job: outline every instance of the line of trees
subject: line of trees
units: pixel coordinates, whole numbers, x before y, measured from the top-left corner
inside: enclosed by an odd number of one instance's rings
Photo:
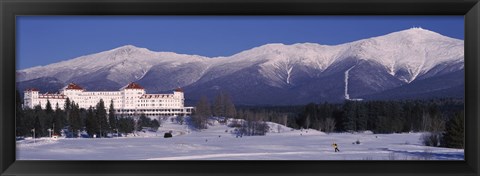
[[[438,99],[434,100],[382,101],[346,101],[342,104],[333,104],[329,103],[317,104],[311,103],[305,106],[303,111],[295,117],[295,124],[291,124],[290,127],[297,128],[311,128],[327,132],[337,131],[340,132],[355,132],[369,130],[375,133],[423,132],[429,132],[422,137],[423,144],[431,146],[442,146],[459,148],[463,148],[463,138],[464,130],[463,126],[464,118],[463,110],[464,104],[463,100],[451,99]]]
[[[214,99],[213,105],[211,105],[207,97],[203,96],[200,98],[195,107],[196,107],[191,117],[191,123],[195,128],[200,129],[208,129],[208,119],[211,117],[222,117],[218,119],[222,122],[220,123],[225,123],[225,118],[235,118],[237,114],[236,108],[232,101],[230,96],[225,92],[220,92]]]
[[[192,126],[198,129],[208,129],[208,122],[209,118],[214,117],[221,123],[226,123],[227,118],[242,119],[244,120],[235,125],[238,135],[244,135],[248,136],[253,135],[265,135],[268,130],[268,126],[264,118],[252,112],[237,111],[235,106],[232,101],[230,96],[225,92],[221,92],[214,98],[213,105],[211,105],[207,97],[203,96],[200,98],[196,105],[195,111],[193,113],[191,117],[191,121]]]
[[[106,137],[110,134],[115,134],[117,133],[126,134],[141,130],[145,127],[155,130],[160,126],[160,122],[156,119],[152,120],[148,118],[143,114],[130,117],[130,116],[125,117],[121,115],[116,115],[112,99],[107,113],[104,101],[100,100],[95,107],[89,107],[88,109],[80,108],[77,103],[67,98],[62,111],[57,103],[54,110],[50,102],[48,100],[44,110],[39,104],[32,109],[22,107],[22,101],[16,101],[16,136],[33,136],[33,130],[35,130],[35,137],[46,137],[50,135],[60,135],[63,128],[66,136],[69,137],[78,137],[84,130],[90,138],[94,136],[101,137]],[[16,95],[17,100],[20,100],[20,94],[17,90]]]
[[[424,144],[431,146],[442,146],[456,148],[464,148],[464,103],[463,99],[437,99],[433,100],[416,100],[394,101],[346,101],[343,103],[329,103],[325,102],[320,104],[310,103],[304,106],[262,107],[239,107],[236,118],[247,119],[250,117],[265,121],[270,121],[285,125],[292,128],[299,129],[314,129],[328,133],[333,132],[357,132],[369,130],[375,133],[425,132],[427,132],[422,138]]]
[[[238,119],[232,124],[230,124],[231,127],[235,127],[238,134],[243,136],[264,135],[268,132],[269,128],[266,122],[269,121],[287,125],[288,121],[289,117],[292,113],[289,111],[293,108],[287,107],[275,107],[271,109],[260,107],[240,107],[239,111],[233,103],[230,96],[225,92],[220,92],[214,99],[213,104],[211,104],[207,97],[203,96],[200,98],[195,107],[195,110],[192,115],[190,121],[193,127],[200,129],[204,129],[208,128],[208,119],[214,117],[221,123],[225,123],[228,118]]]
[[[414,132],[422,131],[437,132],[445,130],[445,124],[448,120],[452,119],[454,114],[463,110],[463,101],[459,101],[451,99],[446,99],[442,100],[422,101],[421,100],[409,101],[346,101],[342,104],[333,104],[329,103],[317,104],[311,103],[305,106],[303,111],[295,118],[296,124],[291,126],[295,128],[311,128],[319,130],[324,130],[327,119],[330,118],[335,121],[335,131],[361,131],[370,130],[376,133]]]

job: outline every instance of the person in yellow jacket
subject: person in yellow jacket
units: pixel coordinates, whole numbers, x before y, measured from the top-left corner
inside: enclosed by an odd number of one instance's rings
[[[338,145],[334,142],[332,145],[332,146],[335,150],[335,152],[340,152],[339,148],[338,150]]]

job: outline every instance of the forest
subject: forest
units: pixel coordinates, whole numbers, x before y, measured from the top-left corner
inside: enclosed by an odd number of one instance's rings
[[[427,132],[422,138],[424,144],[430,146],[441,146],[457,148],[463,148],[464,142],[464,103],[463,99],[435,99],[431,100],[408,100],[374,101],[345,101],[342,103],[310,103],[304,106],[293,106],[277,107],[271,106],[259,107],[239,106],[237,117],[241,119],[241,114],[251,114],[260,120],[275,122],[296,129],[314,129],[328,133],[335,132],[354,132],[371,131],[378,134],[418,132]]]
[[[256,135],[266,135],[269,127],[266,122],[274,122],[295,129],[314,129],[328,133],[337,132],[353,132],[371,131],[375,133],[393,133],[426,132],[422,140],[425,145],[432,146],[442,146],[456,148],[464,148],[464,99],[403,100],[393,101],[345,101],[341,103],[310,103],[306,105],[284,106],[242,106],[234,104],[228,93],[220,92],[211,103],[206,96],[201,97],[195,106],[195,110],[190,118],[185,119],[181,117],[175,118],[180,124],[187,123],[199,131],[208,128],[209,119],[216,118],[222,123],[226,123],[227,118],[232,118],[238,120],[228,125],[236,128],[239,135],[251,136]],[[62,129],[67,129],[66,137],[79,137],[81,131],[86,131],[89,137],[106,137],[113,134],[127,134],[147,129],[156,130],[161,124],[160,116],[152,120],[144,115],[128,116],[116,115],[112,104],[107,112],[102,99],[95,107],[87,109],[79,108],[77,104],[67,98],[64,109],[47,103],[45,110],[38,106],[33,109],[23,109],[21,101],[16,101],[16,136],[32,136],[35,129],[35,137],[45,137],[54,134],[61,134]],[[19,92],[17,91],[17,100],[21,100]]]

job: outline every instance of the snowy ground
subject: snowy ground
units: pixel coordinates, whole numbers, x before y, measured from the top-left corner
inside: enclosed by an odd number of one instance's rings
[[[168,120],[163,122],[158,132],[141,132],[136,136],[116,138],[98,138],[94,139],[80,138],[75,139],[63,138],[53,140],[44,138],[38,139],[34,142],[31,138],[17,142],[17,159],[22,160],[464,160],[464,150],[422,146],[419,140],[421,133],[389,134],[356,133],[335,133],[327,134],[314,130],[292,130],[284,126],[280,127],[280,132],[277,124],[270,123],[271,131],[265,136],[249,136],[237,137],[229,132],[234,129],[224,125],[216,124],[201,132],[190,130],[187,126],[176,124]],[[165,131],[173,131],[174,138],[162,138]],[[339,146],[340,152],[335,153],[331,145],[335,141]],[[352,144],[359,139],[360,144]]]

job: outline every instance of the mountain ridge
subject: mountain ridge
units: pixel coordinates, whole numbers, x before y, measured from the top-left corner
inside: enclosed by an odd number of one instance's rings
[[[278,43],[267,44],[249,49],[226,57],[207,57],[196,55],[179,54],[171,52],[157,52],[131,45],[127,45],[98,53],[82,56],[69,60],[42,66],[34,67],[17,71],[17,83],[22,86],[31,85],[29,81],[48,77],[57,79],[65,84],[69,82],[88,83],[86,89],[99,89],[95,84],[105,82],[111,82],[111,89],[132,82],[139,82],[150,92],[159,92],[171,90],[177,87],[185,87],[186,94],[190,94],[193,99],[197,99],[200,93],[212,95],[216,92],[223,91],[231,92],[232,96],[245,103],[263,102],[259,99],[245,100],[235,92],[236,88],[227,84],[238,86],[249,84],[251,80],[256,81],[264,87],[261,91],[256,91],[254,86],[249,89],[254,94],[269,100],[261,94],[266,94],[268,90],[278,89],[277,93],[287,95],[286,102],[297,95],[288,91],[301,90],[303,97],[314,97],[318,100],[339,101],[348,93],[352,97],[360,97],[368,99],[367,94],[378,94],[389,89],[401,87],[410,83],[434,77],[464,69],[463,40],[447,37],[429,30],[417,28],[414,28],[337,45],[324,45],[313,43],[297,43],[289,45]],[[324,81],[343,82],[346,70],[352,67],[349,92],[342,95],[332,89],[344,90],[340,83],[336,87],[327,88]],[[314,99],[297,97],[300,102],[314,101]],[[321,91],[308,90],[306,86],[323,90]],[[222,78],[239,79],[243,80],[230,80]]]

